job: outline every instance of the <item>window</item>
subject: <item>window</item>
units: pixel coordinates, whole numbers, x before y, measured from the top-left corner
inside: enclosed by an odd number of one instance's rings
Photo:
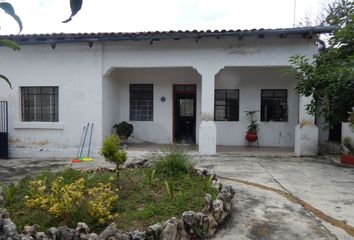
[[[285,89],[278,89],[276,90],[261,90],[261,121],[282,121],[284,122],[288,120],[287,101],[287,90]]]
[[[153,85],[151,84],[130,84],[130,89],[129,87],[130,95],[130,120],[133,121],[153,121]]]
[[[58,122],[58,87],[21,87],[21,103],[22,121],[30,122],[34,121],[39,122]]]
[[[239,119],[239,90],[237,89],[218,89],[216,90],[215,91],[215,121],[238,121]]]

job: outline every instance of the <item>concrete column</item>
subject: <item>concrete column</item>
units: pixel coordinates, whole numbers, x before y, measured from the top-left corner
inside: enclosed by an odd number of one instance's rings
[[[295,132],[295,154],[298,156],[316,156],[318,153],[318,143],[319,133],[318,128],[315,124],[315,120],[313,116],[307,113],[306,109],[306,105],[310,103],[313,97],[307,97],[299,96],[299,123],[296,127]]]
[[[211,155],[216,154],[216,126],[214,122],[214,104],[215,82],[215,74],[218,72],[208,69],[204,69],[204,71],[200,71],[198,70],[202,77],[201,90],[201,123],[199,127],[199,154]]]

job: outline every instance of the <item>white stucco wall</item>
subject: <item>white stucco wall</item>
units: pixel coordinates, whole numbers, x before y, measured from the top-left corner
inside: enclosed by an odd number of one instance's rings
[[[8,85],[0,80],[0,100],[7,100],[9,105],[9,123],[10,157],[67,157],[76,155],[83,127],[88,122],[95,123],[92,142],[94,150],[98,148],[102,138],[101,127],[102,123],[101,119],[102,91],[101,51],[98,45],[90,48],[85,44],[64,44],[56,46],[55,51],[48,45],[22,46],[22,50],[18,52],[5,48],[0,48],[0,59],[1,73],[7,76],[12,81],[13,89],[9,89]],[[20,86],[59,86],[59,123],[29,123],[21,122]]]
[[[289,76],[285,76],[282,72],[283,68],[277,67],[270,67],[266,68],[260,67],[244,67],[230,68],[224,69],[217,75],[215,89],[239,89],[239,121],[235,122],[228,122],[216,121],[217,131],[217,144],[224,145],[245,145],[245,136],[247,127],[249,124],[249,116],[246,116],[245,111],[256,110],[260,111],[261,107],[261,89],[288,89],[288,122],[260,122],[260,112],[256,113],[256,119],[260,125],[259,142],[259,146],[272,146],[287,147],[294,146],[294,139],[295,127],[298,122],[298,96],[294,93],[295,80]]]
[[[134,127],[134,132],[131,141],[140,142],[169,143],[173,143],[173,84],[197,84],[197,97],[196,108],[197,116],[196,120],[197,124],[196,135],[198,142],[198,127],[200,123],[200,93],[200,76],[193,68],[118,68],[111,73],[110,80],[118,84],[114,90],[116,96],[119,96],[119,104],[114,104],[119,111],[112,115],[111,118],[114,123],[118,123],[122,121],[127,121],[132,123]],[[153,121],[129,121],[129,84],[153,84]],[[160,100],[163,95],[166,99],[165,103]]]
[[[177,83],[194,83],[198,84],[197,97],[197,140],[202,106],[209,112],[213,104],[213,95],[209,99],[206,94],[204,98],[211,102],[201,104],[201,89],[202,83],[210,82],[221,69],[228,67],[219,74],[225,80],[214,82],[218,87],[223,84],[240,88],[240,121],[229,127],[230,123],[217,123],[217,143],[227,145],[243,145],[246,120],[243,111],[250,108],[259,108],[260,100],[260,88],[289,88],[289,123],[261,123],[260,144],[264,146],[294,146],[294,127],[297,111],[297,102],[291,90],[293,82],[279,74],[279,69],[288,66],[288,58],[296,53],[311,56],[314,50],[314,40],[290,35],[283,40],[276,36],[259,39],[255,37],[246,37],[241,40],[224,36],[220,39],[201,39],[197,42],[193,39],[155,41],[152,45],[149,41],[133,41],[94,43],[91,49],[86,43],[78,43],[58,44],[54,50],[47,44],[23,46],[21,51],[17,52],[4,48],[0,48],[0,60],[1,72],[10,78],[14,87],[11,91],[4,82],[0,82],[0,99],[9,101],[10,152],[12,157],[48,157],[75,156],[83,125],[88,122],[95,122],[93,142],[95,150],[99,148],[103,137],[111,133],[113,124],[120,121],[129,120],[128,83],[154,83],[154,122],[133,122],[135,130],[134,135],[136,141],[172,143],[172,84]],[[59,123],[54,124],[42,123],[21,123],[20,108],[20,86],[59,86]],[[166,96],[166,102],[159,101],[162,96]],[[212,92],[208,86],[208,93]]]

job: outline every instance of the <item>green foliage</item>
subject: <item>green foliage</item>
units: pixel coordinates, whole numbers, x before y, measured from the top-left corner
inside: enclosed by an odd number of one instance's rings
[[[71,14],[69,18],[63,21],[63,23],[67,23],[71,21],[74,16],[79,12],[82,6],[83,1],[81,0],[70,0],[70,2]]]
[[[101,151],[101,155],[105,158],[106,161],[111,162],[116,164],[117,181],[119,181],[119,176],[120,166],[125,162],[127,158],[127,154],[126,151],[122,150],[119,149],[120,140],[118,136],[114,134],[110,135],[112,136],[107,137],[104,139]]]
[[[154,169],[149,169],[147,172],[146,176],[149,186],[153,186],[155,184],[156,180],[155,174],[156,170]]]
[[[174,185],[172,181],[165,181],[165,184],[168,195],[170,199],[174,199]]]
[[[52,214],[48,214],[48,210],[41,208],[28,208],[23,200],[25,196],[34,197],[38,188],[32,188],[30,182],[41,180],[42,184],[46,186],[45,195],[51,194],[53,182],[60,177],[60,191],[68,193],[64,188],[70,188],[72,192],[81,192],[80,179],[84,179],[85,192],[89,191],[99,186],[99,184],[111,184],[112,189],[116,189],[115,174],[109,171],[100,170],[93,173],[69,169],[59,173],[45,172],[34,178],[28,176],[17,184],[16,196],[13,205],[6,207],[10,212],[12,218],[20,229],[29,224],[38,224],[38,231],[44,231],[50,227],[66,225],[71,228],[75,228],[78,221],[82,221],[87,223],[93,231],[98,232],[102,231],[110,222],[116,222],[120,229],[127,231],[139,229],[143,229],[157,222],[162,222],[173,217],[180,217],[183,212],[187,210],[200,211],[204,206],[204,198],[206,193],[205,186],[207,179],[192,172],[190,174],[181,176],[173,180],[174,197],[172,202],[168,194],[164,180],[156,178],[155,183],[152,187],[147,183],[145,174],[147,169],[141,169],[122,169],[120,180],[119,198],[112,205],[110,212],[115,218],[102,225],[98,222],[100,218],[88,212],[89,208],[87,204],[81,205],[85,207],[76,207],[72,213],[65,212],[68,216],[57,217]],[[96,209],[99,210],[107,206],[105,200],[103,206],[93,207],[92,205],[92,210]],[[70,197],[70,202],[78,206],[82,204],[73,202],[75,194]],[[84,197],[76,201],[89,201],[91,198]],[[56,201],[62,208],[64,199]],[[72,185],[78,181],[79,185]],[[99,194],[96,196],[103,196],[103,194]],[[131,178],[134,182],[132,185]]]
[[[132,124],[127,123],[127,122],[124,121],[118,124],[116,124],[112,127],[116,129],[116,133],[121,137],[125,137],[127,138],[132,134],[134,129]]]
[[[330,37],[329,42],[331,47],[324,49],[320,49],[318,53],[314,55],[313,61],[306,57],[301,55],[292,56],[289,61],[293,67],[286,72],[295,76],[298,80],[296,87],[297,93],[303,96],[313,96],[311,103],[307,106],[307,110],[310,114],[318,116],[323,116],[328,126],[331,126],[347,120],[349,111],[354,105],[354,96],[353,98],[354,89],[354,2],[346,0],[338,0],[328,6],[328,15],[324,24],[335,26],[339,28]]]
[[[2,192],[5,202],[6,205],[9,206],[13,205],[14,201],[15,203],[16,197],[17,187],[13,184],[7,185],[9,186],[3,185],[1,186]]]
[[[88,188],[84,178],[80,178],[72,182],[68,183],[63,183],[63,177],[57,177],[51,184],[47,184],[46,181],[38,179],[29,182],[30,192],[29,196],[25,196],[24,203],[26,207],[34,209],[40,209],[46,211],[57,219],[61,220],[65,219],[70,222],[79,221],[83,215],[88,215],[99,224],[103,224],[107,223],[117,216],[111,213],[112,206],[118,200],[117,189],[114,189],[111,183],[98,183],[96,186]]]
[[[259,125],[256,120],[251,120],[250,125],[247,126],[247,132],[248,132],[252,133],[257,134],[259,130]]]
[[[190,157],[187,152],[184,151],[176,147],[166,150],[162,150],[162,153],[157,155],[155,162],[154,168],[155,168],[157,174],[164,177],[176,177],[182,175],[187,174],[190,172],[192,165],[190,161]]]

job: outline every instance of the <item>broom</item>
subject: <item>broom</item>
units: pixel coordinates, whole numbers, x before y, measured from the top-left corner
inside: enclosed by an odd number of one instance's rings
[[[81,147],[83,139],[83,138],[85,131],[86,127],[84,125],[83,130],[80,140],[79,148],[76,158],[71,160],[72,163],[79,163],[81,162],[79,158],[80,150],[81,152]]]

